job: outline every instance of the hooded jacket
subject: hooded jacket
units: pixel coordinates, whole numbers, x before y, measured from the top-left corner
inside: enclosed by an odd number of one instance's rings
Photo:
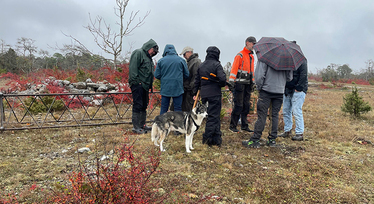
[[[156,78],[161,80],[161,86],[160,95],[168,97],[175,97],[179,96],[184,93],[183,82],[183,78],[188,78],[189,74],[186,61],[180,57],[178,55],[176,51],[174,46],[170,44],[166,45],[161,59],[158,61],[154,75]]]
[[[216,46],[212,46],[207,48],[207,55],[204,62],[200,65],[197,71],[195,81],[194,90],[193,92],[195,96],[199,88],[201,90],[200,93],[201,98],[204,98],[221,95],[221,87],[224,87],[226,83],[226,75],[221,64],[219,60],[220,51]],[[202,79],[203,76],[209,79],[209,80]],[[215,77],[210,75],[211,73],[217,76]]]
[[[263,90],[264,91],[275,94],[284,94],[284,93],[286,82],[291,81],[293,76],[292,77],[293,72],[291,71],[287,71],[281,70],[283,71],[276,70],[272,68],[265,63],[260,61],[258,61],[255,72],[255,82],[259,91]]]
[[[143,44],[142,48],[136,50],[131,54],[129,68],[129,78],[128,83],[129,81],[130,86],[137,84],[141,84],[144,89],[148,91],[151,87],[152,89],[154,64],[151,57],[147,51],[158,44],[152,39],[150,39],[150,40]]]
[[[286,83],[285,95],[290,95],[292,96],[295,91],[296,90],[300,92],[302,91],[305,93],[307,93],[308,87],[308,75],[307,77],[308,71],[307,66],[307,62],[305,59],[305,61],[297,70],[293,72],[293,77],[292,81]]]
[[[195,75],[196,77],[197,70],[200,64],[201,64],[201,60],[198,58],[198,54],[197,53],[193,53],[187,60],[187,63],[189,71],[189,76],[188,78],[184,80],[183,85],[185,90],[187,90],[192,91],[194,87]]]

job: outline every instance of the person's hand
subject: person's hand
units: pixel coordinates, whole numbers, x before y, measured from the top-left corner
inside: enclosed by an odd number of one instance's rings
[[[195,101],[196,100],[196,96],[197,95],[193,96],[193,100]]]
[[[235,82],[231,81],[227,82],[228,87],[231,92],[233,92],[235,88]]]

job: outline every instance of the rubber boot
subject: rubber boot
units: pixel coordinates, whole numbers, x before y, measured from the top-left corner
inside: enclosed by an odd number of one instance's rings
[[[133,112],[132,116],[132,120],[133,126],[132,132],[138,134],[143,134],[145,133],[144,129],[141,128],[140,121],[140,113]]]
[[[152,130],[152,127],[151,126],[147,126],[146,123],[146,112],[140,112],[140,127],[142,128],[147,132]]]

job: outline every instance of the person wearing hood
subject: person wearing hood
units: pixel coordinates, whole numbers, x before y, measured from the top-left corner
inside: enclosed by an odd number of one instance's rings
[[[221,64],[219,60],[220,51],[216,46],[211,46],[207,48],[207,54],[205,60],[199,67],[196,74],[194,85],[194,89],[193,93],[195,97],[199,89],[203,105],[208,101],[208,117],[206,123],[205,131],[203,135],[203,144],[211,145],[221,146],[222,142],[220,127],[221,102],[222,97],[221,88],[226,85],[226,75]]]
[[[184,89],[183,86],[183,79],[187,78],[189,77],[189,73],[186,61],[183,58],[179,57],[175,49],[174,45],[166,44],[162,57],[158,62],[154,74],[155,78],[161,80],[161,88],[160,93],[162,97],[160,115],[168,111],[170,103],[170,99],[173,98],[174,111],[182,111],[182,105]]]
[[[153,74],[154,64],[151,58],[158,53],[158,46],[156,42],[152,39],[151,39],[143,44],[142,48],[136,50],[132,52],[130,59],[129,68],[129,79],[128,81],[131,89],[133,101],[132,117],[132,121],[133,127],[132,131],[137,134],[143,134],[152,129],[150,127],[145,125],[146,119],[146,111],[149,101],[149,90],[152,90],[153,78]]]

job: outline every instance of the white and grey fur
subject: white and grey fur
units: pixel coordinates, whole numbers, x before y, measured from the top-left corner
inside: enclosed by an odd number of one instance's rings
[[[181,133],[186,134],[185,140],[186,152],[189,153],[194,149],[192,145],[193,137],[194,133],[198,130],[204,118],[208,115],[207,112],[208,103],[204,104],[197,103],[196,107],[190,112],[167,112],[161,115],[155,117],[154,122],[152,127],[151,138],[155,145],[160,147],[160,151],[165,151],[163,147],[163,142],[167,135],[172,131],[178,131]]]

